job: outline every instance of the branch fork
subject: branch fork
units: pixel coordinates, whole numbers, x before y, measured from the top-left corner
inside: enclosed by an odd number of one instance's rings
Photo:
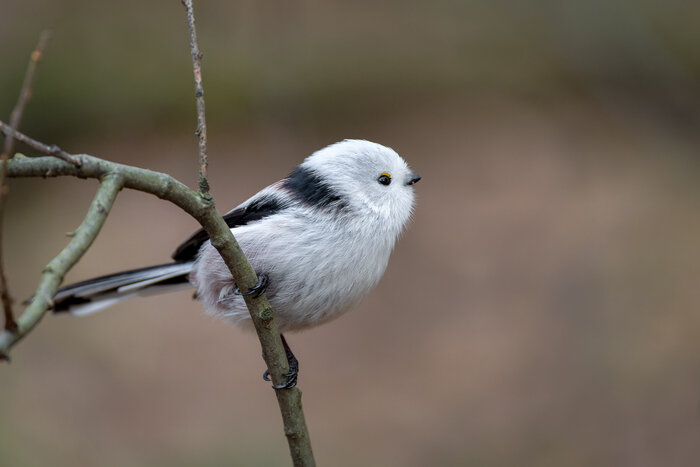
[[[8,304],[5,308],[6,326],[0,333],[0,359],[9,360],[9,350],[35,327],[52,306],[52,301],[66,274],[88,249],[100,231],[120,190],[127,188],[151,194],[176,205],[196,219],[208,234],[212,245],[219,251],[235,282],[242,290],[249,290],[257,284],[258,278],[223,218],[217,210],[209,189],[207,177],[208,160],[204,94],[201,67],[202,54],[197,43],[192,0],[181,0],[186,10],[195,85],[199,170],[198,191],[194,191],[169,175],[108,161],[85,154],[71,155],[55,145],[46,145],[17,131],[18,117],[7,124],[0,120],[0,131],[5,137],[0,176],[0,186],[4,187],[4,177],[46,177],[69,176],[100,179],[100,186],[81,225],[71,234],[69,243],[43,270],[34,298],[16,323]],[[264,294],[243,296],[248,308],[262,347],[262,353],[274,385],[281,385],[286,379],[285,375],[289,370],[287,357],[274,318],[274,313]],[[295,386],[293,389],[275,389],[294,466],[316,466],[301,403],[301,391]],[[41,157],[9,157],[14,139],[47,156]],[[31,56],[34,65],[42,57],[45,40],[43,35],[40,44]],[[21,109],[31,93],[23,89],[20,99]],[[0,232],[4,196],[0,195]],[[0,292],[4,283],[0,264]]]

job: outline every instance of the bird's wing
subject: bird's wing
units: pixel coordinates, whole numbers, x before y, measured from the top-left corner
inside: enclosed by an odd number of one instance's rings
[[[285,192],[280,190],[284,181],[281,181],[262,190],[252,197],[223,216],[228,226],[232,228],[254,222],[274,214],[290,205],[291,200]],[[209,238],[208,234],[202,228],[192,235],[176,249],[172,256],[175,261],[188,261],[195,258],[200,248]]]

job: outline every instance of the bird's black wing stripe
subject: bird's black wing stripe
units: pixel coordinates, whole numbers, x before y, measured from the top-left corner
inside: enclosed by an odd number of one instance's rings
[[[247,206],[236,209],[228,213],[223,217],[229,227],[232,228],[250,223],[279,212],[284,206],[283,202],[275,197],[265,196],[248,204]],[[175,261],[188,261],[194,259],[201,246],[209,239],[208,235],[202,228],[196,232],[187,240],[179,246],[172,256]]]
[[[341,209],[345,207],[345,203],[341,194],[325,183],[321,177],[313,171],[303,166],[299,166],[283,181],[283,187],[287,190],[296,198],[302,202],[315,207],[326,207],[333,206]]]

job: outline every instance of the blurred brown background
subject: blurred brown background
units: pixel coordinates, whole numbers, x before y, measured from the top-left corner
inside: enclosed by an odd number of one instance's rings
[[[221,211],[283,176],[308,153],[342,138],[366,138],[394,147],[423,177],[414,221],[398,245],[383,281],[357,309],[329,325],[288,338],[303,364],[300,383],[317,461],[326,466],[660,466],[696,466],[700,460],[700,153],[700,3],[683,1],[391,1],[260,2],[250,1],[196,3],[210,130],[211,185]],[[264,368],[256,338],[205,316],[187,291],[163,297],[137,300],[86,319],[48,316],[14,352],[14,363],[0,367],[0,464],[10,466],[262,466],[290,464],[272,389],[259,378]],[[29,53],[44,26],[54,30],[22,127],[29,135],[68,149],[167,172],[194,187],[197,178],[193,87],[184,15],[180,2],[5,0],[0,13],[0,113],[6,121],[17,94]],[[30,296],[43,266],[55,255],[81,220],[96,188],[94,180],[12,180],[5,231],[6,265],[13,294],[18,299]],[[124,191],[96,244],[69,276],[68,281],[163,261],[197,225],[175,208],[146,195]]]

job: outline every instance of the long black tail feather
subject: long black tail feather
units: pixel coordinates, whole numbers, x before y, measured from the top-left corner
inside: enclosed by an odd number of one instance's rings
[[[176,262],[116,273],[91,279],[63,287],[56,294],[53,301],[53,312],[70,312],[77,315],[84,315],[99,311],[123,300],[140,295],[148,295],[181,289],[189,286],[188,278],[193,262]]]

